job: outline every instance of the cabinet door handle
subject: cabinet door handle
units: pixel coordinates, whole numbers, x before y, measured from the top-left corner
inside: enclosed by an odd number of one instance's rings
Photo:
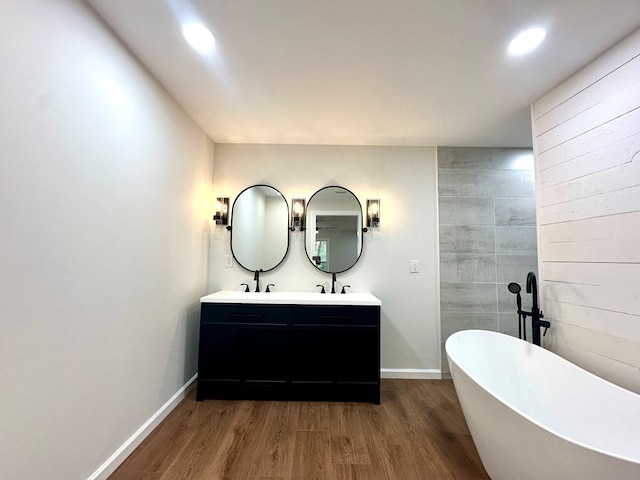
[[[354,319],[354,317],[352,316],[318,316],[319,320],[324,321],[350,321]]]
[[[259,319],[263,318],[263,314],[228,314],[227,317],[231,319]]]

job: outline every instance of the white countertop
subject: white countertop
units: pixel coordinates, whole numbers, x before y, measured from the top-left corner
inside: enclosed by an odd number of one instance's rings
[[[231,291],[219,291],[201,298],[201,303],[229,303],[252,304],[276,304],[299,305],[330,305],[381,306],[381,301],[376,297],[369,293],[348,292],[344,294],[336,293],[336,294],[313,292],[253,292]]]

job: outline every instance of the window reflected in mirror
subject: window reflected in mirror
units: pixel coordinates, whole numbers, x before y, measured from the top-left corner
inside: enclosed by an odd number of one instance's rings
[[[315,245],[315,255],[312,257],[316,267],[324,271],[328,271],[327,258],[328,243],[329,239],[324,239],[320,240],[316,240]]]

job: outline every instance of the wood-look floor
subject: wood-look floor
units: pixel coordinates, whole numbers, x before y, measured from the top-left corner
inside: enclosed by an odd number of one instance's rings
[[[396,380],[386,379],[382,381],[381,405],[357,403],[257,401],[208,400],[195,402],[195,389],[187,397],[108,479],[110,480],[150,479],[159,480],[195,479],[219,480],[363,480],[488,479],[475,449],[450,380]]]

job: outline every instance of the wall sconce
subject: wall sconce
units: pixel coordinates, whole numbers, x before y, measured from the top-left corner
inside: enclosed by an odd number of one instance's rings
[[[216,200],[216,208],[215,213],[213,217],[216,225],[228,225],[228,217],[229,197],[218,197]]]
[[[380,199],[367,199],[366,203],[367,207],[366,213],[367,217],[367,221],[366,223],[368,228],[378,228],[380,220]]]
[[[292,204],[291,215],[290,230],[294,232],[297,227],[302,232],[305,228],[305,198],[292,198]]]

